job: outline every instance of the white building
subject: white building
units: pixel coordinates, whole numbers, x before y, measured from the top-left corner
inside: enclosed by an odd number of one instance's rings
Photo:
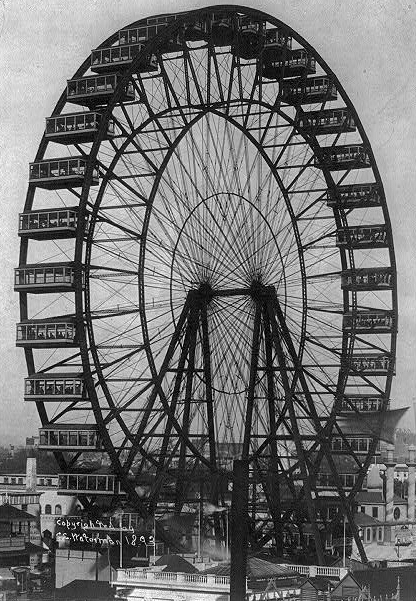
[[[52,537],[55,535],[56,519],[63,515],[73,515],[76,511],[77,507],[82,507],[75,496],[65,495],[59,494],[55,491],[52,490],[43,492],[40,496],[40,527],[42,534],[46,529],[51,533]]]

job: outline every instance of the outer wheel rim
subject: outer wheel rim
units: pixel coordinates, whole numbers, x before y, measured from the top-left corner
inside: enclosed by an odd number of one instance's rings
[[[78,297],[77,302],[77,310],[79,323],[83,317],[84,313],[83,304],[80,296],[77,292]],[[379,176],[376,165],[373,158],[372,165],[376,180],[381,187],[381,182]],[[361,137],[366,144],[369,149],[370,147],[368,141],[362,128],[357,118],[358,124],[361,130],[360,133]],[[392,243],[390,243],[389,254],[390,252],[390,262],[394,270],[394,254],[393,250]],[[92,150],[90,160],[90,167],[93,163],[94,159],[94,147],[98,148],[99,143],[98,138]],[[386,208],[384,202],[383,208],[384,216],[387,227],[390,227]],[[81,234],[79,230],[78,235],[78,255],[81,256],[80,241],[82,237],[82,232]],[[391,381],[391,373],[386,384],[386,394],[388,395],[390,389]],[[395,337],[393,334],[391,344],[391,351],[394,356],[395,344]],[[337,89],[346,97],[345,93],[343,92],[342,88],[334,76],[334,79],[337,83]],[[90,377],[90,393],[93,399],[95,394],[95,390],[93,390],[91,385],[92,379]],[[22,244],[21,259],[25,257],[27,250],[24,249],[24,245]],[[87,194],[88,194],[87,185],[83,193],[84,203],[86,202]],[[87,362],[85,358],[86,341],[85,339],[83,343],[84,347],[84,366],[87,367],[86,364]],[[31,200],[29,200],[30,196],[33,195],[31,190],[29,190],[27,203],[30,204]],[[396,304],[395,291],[393,291],[393,306],[397,305]],[[26,312],[25,308],[22,308],[22,317],[26,317]],[[273,19],[266,17],[271,22],[280,23]],[[250,13],[247,9],[241,9],[240,8],[241,12],[245,12]],[[232,10],[238,11],[240,9],[237,7],[232,7]],[[310,48],[307,44],[302,41],[304,43],[305,47]],[[253,11],[252,14],[260,14],[255,11]],[[79,281],[78,284],[78,293],[80,289]],[[42,421],[47,418],[45,415],[42,419]],[[348,106],[352,107],[348,100]],[[345,220],[345,214],[341,217]],[[351,348],[350,352],[349,356],[351,356],[352,348]],[[96,405],[96,413],[99,408]],[[38,152],[42,153],[41,148]],[[185,21],[188,17],[184,17]],[[356,116],[354,110],[354,118]],[[333,76],[332,72],[328,71]],[[89,368],[89,361],[88,363],[88,370]],[[135,60],[136,64],[138,59]],[[383,197],[383,203],[384,201],[384,195]],[[151,45],[149,43],[149,48]],[[314,53],[316,57],[316,53],[314,52]],[[101,129],[103,130],[103,125]],[[81,277],[79,274],[79,278]]]

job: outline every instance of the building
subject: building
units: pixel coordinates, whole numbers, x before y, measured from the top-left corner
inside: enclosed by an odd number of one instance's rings
[[[57,589],[64,587],[77,579],[98,582],[109,582],[111,579],[111,568],[109,558],[106,551],[101,553],[97,550],[77,548],[64,548],[55,550],[55,568],[56,578],[55,585]]]
[[[86,598],[89,601],[112,601],[114,598],[114,591],[108,582],[77,579],[72,582],[54,591],[54,598],[56,601],[60,600],[65,601],[85,601]]]
[[[203,574],[191,574],[179,572],[167,572],[151,570],[144,570],[136,568],[129,570],[117,570],[111,582],[116,591],[116,599],[129,599],[137,601],[145,599],[153,599],[153,601],[175,601],[179,599],[186,601],[210,601],[229,600],[230,583],[229,577]]]
[[[0,504],[9,504],[19,509],[27,512],[35,516],[39,516],[39,504],[41,493],[37,493],[29,492],[24,490],[20,491],[5,491],[0,489]]]
[[[361,538],[369,561],[378,564],[382,562],[396,561],[400,559],[416,559],[416,525],[415,514],[416,476],[415,472],[416,464],[416,450],[413,445],[409,445],[409,453],[407,464],[397,464],[393,452],[393,446],[389,445],[387,452],[382,464],[371,466],[367,476],[367,483],[365,488],[357,494],[356,499],[358,513],[355,514],[355,522],[359,529]],[[402,480],[408,482],[406,498],[395,493],[395,481]],[[353,559],[359,559],[357,550],[353,544]]]
[[[49,531],[50,535],[54,536],[56,518],[62,515],[67,515],[74,512],[79,504],[75,496],[58,494],[58,475],[52,474],[37,474],[36,457],[28,457],[26,461],[26,474],[0,474],[0,502],[9,504],[38,518],[38,533]]]
[[[8,504],[4,504],[0,506],[0,567],[8,567],[18,565],[28,565],[34,567],[42,563],[43,548],[40,545],[40,540],[39,533],[36,527],[37,518],[30,514]]]
[[[42,533],[49,531],[52,537],[55,535],[56,527],[56,519],[63,515],[70,515],[77,512],[77,508],[81,506],[76,497],[68,495],[62,495],[53,490],[42,492],[39,499],[40,514],[40,528]]]
[[[39,445],[39,436],[34,436],[32,437],[26,437],[26,442],[25,447],[27,451],[32,451],[37,449]]]
[[[116,591],[116,598],[134,600],[151,599],[157,601],[230,601],[230,562],[215,565],[202,572],[196,573],[189,571],[167,571],[161,566],[148,569],[139,568],[114,570],[111,583]],[[344,582],[344,588],[357,597],[361,589],[357,583],[348,573],[346,569],[325,567],[286,565],[272,563],[253,556],[247,563],[247,601],[274,600],[286,598],[297,600],[317,601],[322,598],[323,589],[315,580],[322,579],[326,590],[328,586],[339,591],[343,589],[336,586]]]

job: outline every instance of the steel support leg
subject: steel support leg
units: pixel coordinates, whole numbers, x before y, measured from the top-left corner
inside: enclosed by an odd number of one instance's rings
[[[282,333],[284,339],[293,362],[306,399],[315,430],[320,440],[322,450],[330,468],[336,483],[337,491],[341,501],[342,508],[349,522],[362,562],[367,564],[367,558],[362,541],[359,536],[350,504],[345,494],[342,483],[331,452],[327,435],[322,427],[301,365],[298,358],[282,311],[278,299],[274,295],[273,305]]]
[[[190,312],[190,331],[189,352],[187,370],[186,386],[184,402],[184,408],[182,422],[182,428],[185,438],[188,436],[191,407],[193,392],[193,381],[195,366],[195,358],[199,316],[199,307],[193,307]],[[186,457],[187,448],[184,440],[181,441],[180,452],[178,464],[178,478],[176,488],[175,513],[180,513],[184,502],[184,495],[185,489],[183,477],[185,473]]]
[[[294,396],[288,379],[286,359],[281,341],[281,333],[280,333],[273,308],[268,302],[268,309],[271,326],[273,334],[273,341],[278,356],[279,368],[283,386],[285,393],[285,399],[287,404],[291,426],[302,478],[309,519],[313,530],[318,560],[320,564],[324,564],[324,552],[317,521],[315,502],[312,495],[312,490],[309,471],[298,425],[297,417],[294,406]]]
[[[270,444],[270,457],[266,482],[265,490],[273,521],[277,552],[283,554],[283,536],[280,501],[280,492],[278,456],[278,452],[276,438],[272,437]],[[267,396],[269,417],[270,431],[276,434],[276,397],[274,381],[272,337],[270,327],[270,321],[266,306],[264,307],[263,314],[265,345],[267,386]]]

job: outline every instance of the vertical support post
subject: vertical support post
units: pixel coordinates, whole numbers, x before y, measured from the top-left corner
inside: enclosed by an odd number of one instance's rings
[[[231,557],[230,580],[230,601],[243,601],[246,597],[247,548],[248,542],[248,495],[249,463],[247,459],[234,460],[233,471],[233,484],[231,514]]]
[[[201,559],[201,511],[200,502],[198,505],[198,531],[197,550],[197,556],[199,562]]]
[[[195,359],[198,328],[199,312],[199,307],[192,306],[189,319],[190,337],[186,384],[182,422],[182,428],[184,437],[188,437],[190,422],[189,424],[193,389],[193,381],[195,366]],[[181,442],[178,465],[178,479],[176,489],[175,513],[180,513],[184,502],[185,486],[184,473],[185,475],[186,453],[187,447],[184,439]]]
[[[225,546],[226,552],[225,560],[228,561],[229,557],[229,509],[228,507],[225,516],[226,520],[225,524],[226,534],[226,542]]]
[[[216,464],[216,445],[215,434],[214,411],[213,403],[212,382],[211,359],[207,310],[207,306],[205,303],[201,309],[202,340],[203,356],[203,366],[205,382],[206,405],[209,436],[209,442],[210,462],[214,467]]]
[[[214,405],[212,385],[211,355],[210,348],[207,304],[206,302],[201,305],[200,315],[202,330],[203,369],[204,371],[206,403],[209,443],[209,451],[211,468],[210,487],[209,496],[210,502],[217,506],[219,501],[218,488],[218,480],[216,450],[216,446],[214,410]],[[221,521],[218,515],[214,513],[214,525],[215,541],[217,549],[219,551],[222,537],[221,526]]]
[[[260,343],[259,338],[260,332],[261,310],[260,304],[257,301],[255,312],[253,328],[250,369],[249,385],[247,395],[247,400],[243,444],[242,455],[245,459],[249,456],[253,415],[257,372],[258,367],[259,351]]]
[[[109,581],[110,583],[113,578],[112,577],[112,568],[110,558],[110,544],[108,540],[108,538],[106,542],[107,552],[107,560],[109,572],[108,575]]]
[[[280,500],[280,486],[278,468],[278,453],[277,444],[275,436],[277,428],[276,412],[275,405],[276,399],[273,366],[273,359],[272,336],[270,328],[270,320],[266,306],[264,306],[263,315],[266,362],[267,390],[270,431],[273,435],[270,445],[270,457],[265,491],[273,521],[276,546],[278,554],[283,554],[283,537]]]
[[[156,515],[154,512],[153,517],[153,565],[155,565],[156,559]]]
[[[414,445],[409,445],[409,452],[408,471],[409,469],[408,478],[408,520],[415,521],[415,492],[416,474],[415,470],[416,464],[415,458],[416,448]]]
[[[346,517],[344,514],[343,521],[343,566],[345,569],[346,565]]]
[[[385,518],[387,522],[391,522],[393,519],[394,497],[394,471],[395,463],[393,458],[394,446],[392,445],[388,445],[387,450],[386,473],[386,516]]]
[[[201,560],[203,556],[203,525],[204,503],[204,484],[203,480],[199,480],[199,527],[198,550],[198,556]]]
[[[122,546],[123,542],[122,529],[123,520],[122,519],[123,515],[123,511],[121,511],[120,516],[120,553],[119,557],[120,561],[120,569],[122,569],[123,565],[123,555]]]

